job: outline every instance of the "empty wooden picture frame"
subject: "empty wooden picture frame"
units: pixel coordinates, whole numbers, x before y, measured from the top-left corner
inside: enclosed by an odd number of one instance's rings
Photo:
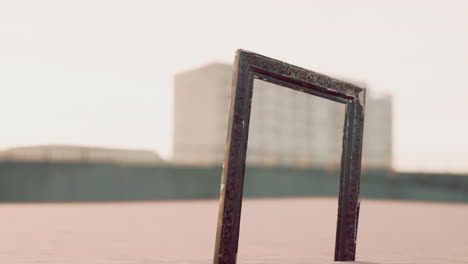
[[[230,99],[228,128],[222,173],[214,263],[236,263],[237,257],[242,200],[249,126],[254,77],[256,78],[305,93],[334,101],[346,105],[341,164],[337,225],[335,251],[335,261],[354,261],[355,257],[359,210],[359,194],[365,99],[365,90],[347,82],[340,81],[330,77],[245,50],[238,50],[236,54],[233,75],[233,79]]]

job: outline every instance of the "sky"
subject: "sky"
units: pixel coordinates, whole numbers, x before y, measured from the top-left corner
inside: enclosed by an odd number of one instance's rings
[[[468,65],[468,2],[464,1],[232,1],[118,1],[114,0],[70,1],[18,1],[1,0],[0,8],[0,149],[21,145],[52,144],[91,145],[155,150],[167,159],[172,154],[173,74],[212,62],[232,63],[236,49],[243,48],[325,74],[364,83],[374,91],[392,94],[394,102],[394,168],[401,171],[468,172],[468,127],[466,102],[468,98],[468,86],[466,80]]]

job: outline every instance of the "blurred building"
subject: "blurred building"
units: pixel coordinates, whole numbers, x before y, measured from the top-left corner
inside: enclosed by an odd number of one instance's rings
[[[59,145],[41,145],[39,146],[30,146],[13,148],[0,152],[0,160],[18,161],[59,162],[68,162],[91,163],[96,162],[143,165],[147,163],[147,165],[164,163],[163,159],[155,152],[144,150],[135,150],[106,148],[81,146]]]
[[[371,90],[367,90],[367,97],[365,117],[364,134],[363,149],[362,164],[363,168],[392,168],[392,124],[393,126],[392,117],[392,97],[389,95],[381,95],[373,94]]]
[[[260,166],[282,166],[338,168],[340,164],[345,105],[306,94],[259,80],[255,80],[250,125],[247,160],[248,164]],[[214,165],[221,164],[224,156],[224,147],[227,131],[229,100],[232,77],[232,65],[213,63],[197,69],[177,74],[174,79],[174,125],[173,162],[177,164],[194,165]],[[366,109],[365,131],[363,153],[363,168],[391,169],[392,149],[391,133],[392,125],[391,120],[392,102],[389,96],[374,98],[368,90]]]

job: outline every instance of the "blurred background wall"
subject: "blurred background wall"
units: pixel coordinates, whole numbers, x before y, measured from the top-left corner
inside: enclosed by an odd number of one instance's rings
[[[0,166],[0,202],[50,202],[73,201],[116,201],[149,200],[210,199],[217,199],[219,195],[221,166],[212,167],[176,166],[149,166],[108,163],[44,162],[1,161]],[[388,172],[383,170],[367,170],[361,177],[361,198],[456,202],[468,202],[468,175],[425,174],[419,173],[397,173],[389,177]],[[246,170],[244,197],[288,197],[311,196],[338,196],[339,172],[314,168],[266,167],[249,167]]]

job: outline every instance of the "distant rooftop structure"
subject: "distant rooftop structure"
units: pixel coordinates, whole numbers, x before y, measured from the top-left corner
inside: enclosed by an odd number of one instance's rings
[[[314,167],[336,168],[340,166],[342,136],[345,110],[344,105],[314,96],[308,96],[299,92],[259,80],[255,80],[250,121],[247,163],[251,165],[263,166]],[[229,100],[232,81],[232,64],[211,63],[194,69],[176,74],[174,78],[174,117],[173,162],[177,164],[218,166],[223,161],[227,129]],[[392,170],[392,96],[374,96],[374,91],[367,89],[364,141],[362,161],[363,169],[370,168]],[[365,82],[345,79],[345,81],[366,87]]]
[[[140,164],[141,165],[161,164],[165,162],[157,153],[147,150],[136,150],[112,148],[95,147],[89,146],[59,145],[39,145],[35,146],[28,146],[11,148],[4,151],[0,151],[0,160],[13,161],[69,162],[88,163],[112,163],[136,165]]]

